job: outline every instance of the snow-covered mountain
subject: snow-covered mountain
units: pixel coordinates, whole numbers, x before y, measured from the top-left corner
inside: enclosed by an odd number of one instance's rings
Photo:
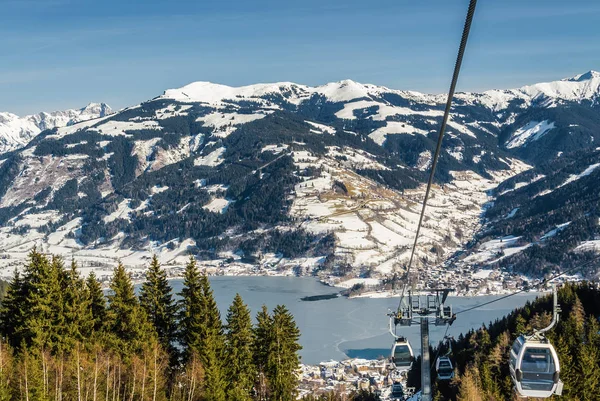
[[[408,257],[446,97],[398,90],[346,80],[315,87],[290,83],[259,84],[235,88],[206,82],[195,82],[114,114],[96,113],[101,117],[45,130],[23,148],[0,157],[0,251],[10,256],[5,266],[22,258],[35,243],[50,252],[73,255],[86,265],[111,265],[117,256],[130,266],[139,265],[150,252],[158,252],[165,263],[180,263],[191,252],[216,268],[226,260],[227,265],[328,272],[338,275],[385,276],[402,269]],[[597,102],[599,74],[592,71],[573,78],[510,90],[457,94],[439,162],[434,191],[419,244],[418,265],[440,265],[457,252],[473,244],[482,227],[481,216],[489,206],[491,190],[512,177],[548,163],[563,163],[577,152],[589,150],[600,131],[600,109]],[[594,227],[585,234],[594,235]]]
[[[206,82],[195,82],[180,88],[167,90],[160,98],[187,102],[200,102],[214,104],[228,100],[243,99],[260,101],[269,96],[275,96],[280,97],[293,104],[299,104],[315,96],[322,96],[330,102],[345,102],[357,99],[368,98],[376,99],[385,94],[390,95],[395,95],[421,102],[434,104],[444,100],[445,95],[430,95],[413,91],[395,90],[380,86],[358,83],[351,80],[345,80],[314,87],[287,82],[268,84],[258,84],[240,87],[234,87]],[[511,102],[525,100],[525,107],[537,102],[578,101],[593,100],[600,96],[600,72],[592,70],[582,74],[556,81],[536,84],[508,90],[490,90],[480,94],[474,93],[457,93],[457,98],[473,104],[480,103],[495,111],[499,111],[506,108]]]
[[[566,102],[577,102],[579,103],[587,101],[594,102],[600,97],[600,72],[591,70],[585,73],[580,74],[570,78],[566,78],[556,81],[533,84],[516,89],[500,90],[492,90],[486,91],[480,94],[466,93],[457,94],[457,97],[474,104],[480,102],[495,111],[501,111],[505,109],[512,103],[520,103],[522,108],[528,107],[532,105],[539,105],[550,107]]]
[[[46,112],[20,117],[14,114],[5,112],[0,112],[0,153],[10,151],[24,146],[34,137],[42,131],[56,127],[62,127],[82,121],[105,116],[112,113],[111,107],[103,103],[91,103],[81,109],[71,109],[63,111]]]
[[[586,268],[576,273],[583,275],[588,272],[590,277],[600,273],[597,262],[593,264],[586,263],[600,251],[600,194],[598,187],[600,180],[600,148],[591,148],[587,150],[568,153],[549,163],[543,163],[504,182],[493,190],[494,201],[485,212],[485,223],[476,236],[467,252],[461,254],[455,263],[470,266],[477,265],[507,269],[515,267],[533,277],[552,272],[559,266],[565,269],[587,264]]]

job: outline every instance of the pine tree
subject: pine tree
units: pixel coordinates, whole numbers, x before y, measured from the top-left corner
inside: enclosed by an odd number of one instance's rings
[[[134,292],[130,277],[126,272],[123,265],[120,262],[115,269],[110,284],[110,292],[108,296],[109,305],[107,311],[107,326],[110,333],[116,341],[114,345],[118,351],[125,355],[127,355],[140,350],[146,341],[154,334],[153,329],[148,323],[144,312],[140,306]]]
[[[498,390],[497,383],[494,379],[491,368],[490,363],[482,358],[479,364],[480,366],[480,381],[483,393],[491,396],[496,395]]]
[[[573,361],[573,355],[565,338],[561,335],[553,343],[560,362],[560,377],[564,384],[564,389],[563,394],[566,396],[572,394],[572,388],[574,388],[575,374],[576,374]]]
[[[43,373],[41,372],[39,359],[25,347],[20,353],[17,368],[17,376],[19,379],[19,397],[15,398],[22,400],[46,400],[47,398],[44,389]]]
[[[585,334],[585,312],[583,306],[579,298],[575,293],[575,299],[572,308],[566,321],[565,330],[565,337],[571,349],[574,350],[579,349],[584,340]]]
[[[586,325],[586,343],[595,348],[600,350],[600,324],[598,320],[592,315],[590,315],[587,320]]]
[[[24,283],[19,272],[15,269],[14,274],[0,308],[0,329],[3,337],[7,339],[10,345],[15,348],[20,346],[23,339],[23,326],[25,307],[25,300]]]
[[[154,255],[150,265],[146,273],[146,281],[143,283],[140,294],[140,304],[145,311],[149,320],[153,325],[158,335],[159,340],[164,349],[172,353],[174,352],[173,343],[175,339],[175,332],[176,326],[175,321],[176,307],[172,298],[172,289],[169,284],[165,270],[161,268],[158,258]]]
[[[29,261],[25,268],[24,283],[24,293],[25,299],[23,307],[23,339],[27,345],[33,345],[42,349],[55,347],[61,341],[60,334],[64,329],[64,315],[62,309],[63,304],[61,286],[62,274],[65,274],[61,258],[55,257],[51,263],[48,258],[35,250],[30,251]]]
[[[515,331],[513,334],[513,338],[517,338],[521,335],[526,334],[527,328],[526,326],[527,322],[523,316],[519,313],[516,319],[515,326]]]
[[[457,401],[483,401],[483,398],[481,394],[481,390],[479,388],[477,379],[479,375],[476,368],[473,366],[467,368],[463,376],[462,377],[457,398]]]
[[[205,313],[205,319],[202,328],[202,343],[199,353],[200,359],[204,367],[206,380],[205,385],[205,399],[213,401],[224,401],[226,398],[226,388],[227,384],[225,378],[224,353],[225,345],[223,331],[223,327],[218,308],[207,276],[203,274],[200,279],[200,283],[202,291],[202,302]]]
[[[51,270],[49,282],[48,282],[50,290],[49,297],[52,320],[51,325],[51,344],[53,351],[62,350],[66,340],[67,326],[67,320],[65,306],[65,291],[69,284],[68,273],[66,269],[62,258],[53,254],[51,259],[50,268]]]
[[[300,362],[298,351],[302,348],[299,344],[300,333],[292,316],[285,306],[277,305],[273,312],[267,369],[267,373],[272,393],[272,398],[277,401],[291,401],[296,399],[296,393],[298,381],[297,372],[299,368]]]
[[[93,327],[93,319],[90,306],[90,299],[84,282],[78,275],[76,262],[73,260],[69,271],[66,276],[63,286],[63,290],[65,329],[63,336],[63,343],[67,350],[72,349],[77,342],[81,342],[90,337]]]
[[[200,275],[195,260],[192,255],[185,269],[184,274],[183,288],[180,293],[180,300],[178,305],[179,313],[179,330],[178,337],[183,349],[184,357],[184,362],[190,361],[192,355],[199,353],[202,343],[201,337],[205,314],[203,301],[202,290],[200,282]]]
[[[581,401],[592,401],[598,399],[598,390],[600,386],[600,370],[598,366],[598,361],[600,360],[599,351],[596,347],[590,344],[584,344],[580,349],[577,356],[578,362],[577,364],[578,368],[577,388],[578,392],[577,396],[579,397]]]
[[[267,374],[268,372],[269,352],[273,330],[272,329],[273,322],[266,305],[263,305],[256,317],[257,322],[253,332],[253,353],[254,365],[257,371],[255,387],[258,401],[266,401],[269,393],[269,386]]]
[[[101,331],[106,319],[106,300],[101,286],[96,277],[95,273],[92,271],[86,279],[86,288],[89,300],[89,305],[92,322],[93,331],[97,332]]]
[[[508,358],[507,353],[510,348],[508,348],[510,344],[510,337],[508,331],[503,331],[499,336],[497,340],[496,344],[492,349],[489,355],[489,359],[488,359],[491,364],[492,368],[496,369],[499,373],[500,366],[509,359]]]
[[[236,294],[233,302],[228,311],[226,327],[226,359],[227,377],[231,380],[227,394],[227,398],[232,401],[241,400],[239,401],[252,400],[251,393],[256,375],[253,360],[253,338],[251,317],[249,309],[244,303],[240,295]]]

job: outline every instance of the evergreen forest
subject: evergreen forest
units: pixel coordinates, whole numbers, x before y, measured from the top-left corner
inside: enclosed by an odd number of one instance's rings
[[[295,400],[298,376],[300,334],[293,317],[283,304],[270,311],[265,306],[256,314],[256,325],[252,322],[251,312],[240,296],[236,295],[222,321],[207,275],[201,273],[192,257],[185,268],[183,288],[176,302],[164,270],[154,256],[146,273],[146,280],[136,295],[132,281],[121,263],[116,267],[108,288],[104,290],[92,272],[85,280],[79,275],[75,261],[67,267],[60,257],[49,257],[34,250],[30,254],[21,274],[16,271],[3,299],[0,312],[0,400],[52,401],[59,400],[96,401],[171,400],[175,401],[212,400],[216,401],[237,400]]]
[[[527,303],[524,307],[515,310],[507,316],[458,337],[452,344],[451,358],[455,366],[455,378],[451,381],[435,381],[435,371],[432,378],[434,383],[434,400],[471,401],[484,401],[517,400],[509,374],[509,362],[510,348],[517,337],[548,326],[552,318],[552,296],[548,295]],[[545,335],[557,351],[560,363],[560,378],[565,383],[561,397],[554,395],[552,399],[564,401],[600,401],[600,290],[595,284],[579,283],[566,284],[558,290],[558,301],[561,308],[559,323]],[[416,362],[414,371],[409,377],[409,385],[420,387],[420,364]],[[444,344],[437,349],[431,349],[431,356],[444,355],[448,350],[448,345]]]
[[[75,261],[68,265],[59,257],[45,255],[34,249],[20,273],[16,272],[6,287],[0,310],[0,401],[113,400],[227,401],[232,400],[289,401],[298,399],[300,332],[293,317],[283,304],[270,311],[264,305],[252,319],[251,312],[239,294],[234,297],[225,317],[221,317],[208,279],[191,257],[185,268],[181,293],[174,294],[158,259],[154,256],[146,271],[146,279],[137,292],[124,266],[117,264],[107,289],[103,288],[93,272],[85,279],[80,277]],[[471,401],[516,400],[508,369],[509,349],[518,335],[547,326],[551,319],[551,296],[540,297],[509,315],[453,339],[451,356],[456,370],[455,378],[450,381],[434,381],[434,400]],[[558,294],[561,311],[559,324],[547,334],[560,359],[560,375],[564,385],[562,401],[592,401],[600,399],[600,288],[590,283],[564,284]],[[304,400],[377,400],[377,396],[366,391],[347,395],[338,394],[308,395]],[[420,388],[420,361],[416,360],[408,379],[408,386]],[[430,350],[432,356],[446,354],[448,344]]]

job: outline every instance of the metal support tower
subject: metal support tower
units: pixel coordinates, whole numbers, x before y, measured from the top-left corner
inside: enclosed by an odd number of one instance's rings
[[[410,290],[408,294],[408,300],[402,298],[397,311],[389,314],[390,318],[390,332],[394,337],[398,338],[393,329],[394,326],[411,326],[417,315],[420,316],[421,346],[421,401],[432,401],[431,386],[431,363],[429,349],[429,324],[430,320],[437,326],[448,325],[452,324],[456,318],[456,314],[453,313],[452,306],[446,304],[447,298],[450,292],[455,290],[445,288],[443,289],[429,289],[427,295],[414,295]]]

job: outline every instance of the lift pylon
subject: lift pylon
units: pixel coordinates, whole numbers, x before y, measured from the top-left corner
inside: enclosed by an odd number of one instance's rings
[[[432,397],[431,392],[431,362],[429,352],[429,327],[430,321],[437,326],[451,325],[457,317],[452,310],[452,306],[446,303],[448,294],[455,290],[446,288],[429,290],[424,294],[415,294],[410,290],[408,296],[402,300],[396,312],[389,314],[390,320],[390,333],[397,339],[402,337],[397,335],[393,329],[396,326],[410,326],[415,323],[415,318],[419,316],[419,320],[421,335],[421,401],[431,401]]]

